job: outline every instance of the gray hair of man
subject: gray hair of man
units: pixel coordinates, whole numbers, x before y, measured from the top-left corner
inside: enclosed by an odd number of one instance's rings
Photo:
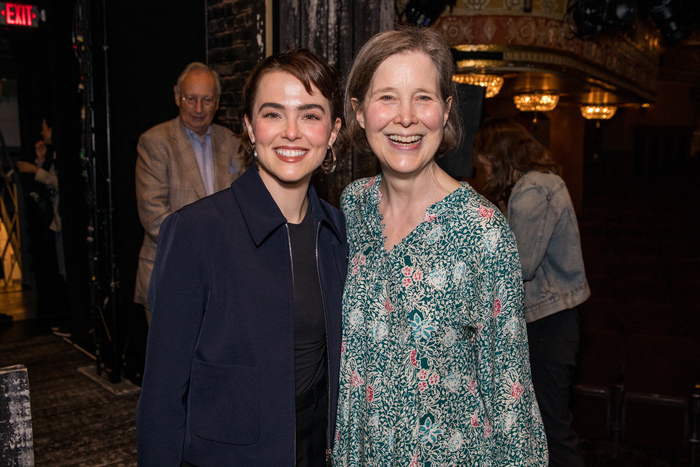
[[[213,69],[207,65],[201,62],[192,62],[182,71],[177,80],[176,85],[179,94],[182,82],[187,74],[191,72],[209,72],[213,77],[215,81],[216,89],[216,99],[220,98],[222,90],[219,76],[217,72]]]

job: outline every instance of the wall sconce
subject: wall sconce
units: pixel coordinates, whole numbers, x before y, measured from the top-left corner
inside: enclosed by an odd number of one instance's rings
[[[555,94],[541,93],[532,93],[530,94],[522,94],[514,96],[513,99],[515,106],[522,112],[545,112],[553,110],[557,105],[559,100],[559,96]]]
[[[613,105],[603,104],[597,105],[584,105],[579,108],[583,117],[590,120],[607,120],[612,118],[616,114],[617,107]]]
[[[504,78],[497,75],[475,74],[455,74],[452,79],[456,82],[463,84],[475,85],[485,87],[486,89],[485,97],[490,98],[495,96],[499,93],[504,82]]]

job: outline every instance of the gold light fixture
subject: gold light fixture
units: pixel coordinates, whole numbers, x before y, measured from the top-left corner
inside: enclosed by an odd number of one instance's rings
[[[503,77],[497,75],[475,74],[455,74],[452,79],[456,82],[463,84],[476,85],[481,86],[486,88],[485,98],[490,98],[496,96],[500,91],[504,81]]]
[[[606,120],[610,119],[615,115],[617,108],[616,106],[608,104],[595,104],[591,105],[584,105],[579,108],[583,117],[590,120]]]
[[[545,112],[553,110],[557,105],[560,97],[556,94],[541,92],[538,93],[532,93],[516,95],[513,98],[515,106],[522,112]]]

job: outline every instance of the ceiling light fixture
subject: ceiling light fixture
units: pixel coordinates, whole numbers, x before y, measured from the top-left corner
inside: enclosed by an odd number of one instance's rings
[[[545,112],[553,110],[557,105],[559,100],[559,96],[555,94],[541,93],[522,94],[514,96],[513,99],[515,106],[522,112]]]
[[[500,91],[504,81],[503,76],[480,74],[455,74],[452,79],[456,82],[463,84],[475,85],[484,87],[486,90],[485,97],[490,98],[496,96]]]
[[[596,105],[584,105],[579,108],[583,117],[590,120],[607,120],[612,118],[615,114],[617,110],[617,106],[606,104],[600,104]]]

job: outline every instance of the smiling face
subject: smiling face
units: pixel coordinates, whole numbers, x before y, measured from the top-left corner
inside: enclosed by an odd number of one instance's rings
[[[357,121],[364,130],[370,147],[379,160],[385,175],[416,175],[431,164],[442,140],[445,126],[449,113],[451,98],[444,102],[440,95],[438,71],[431,58],[422,52],[403,52],[389,57],[377,68],[366,95],[363,103],[353,100]]]
[[[281,186],[308,186],[312,174],[322,163],[329,147],[333,144],[341,125],[341,119],[331,120],[330,103],[313,84],[311,95],[306,90],[302,82],[291,74],[281,71],[274,71],[264,75],[261,79],[253,103],[251,117],[244,116],[246,128],[251,141],[255,146],[258,160],[259,174],[270,192]]]

